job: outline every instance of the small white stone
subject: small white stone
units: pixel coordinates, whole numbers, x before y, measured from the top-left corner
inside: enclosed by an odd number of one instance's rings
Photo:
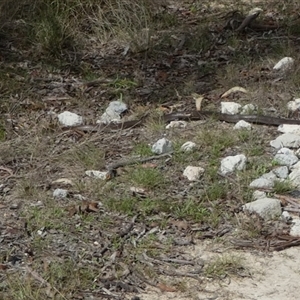
[[[288,177],[293,185],[298,188],[300,188],[300,169],[294,169],[289,175]]]
[[[294,219],[296,220],[293,220],[292,224],[293,222],[293,224],[290,230],[290,235],[294,237],[300,237],[300,220],[298,219]]]
[[[108,178],[109,172],[105,172],[96,170],[88,170],[84,172],[86,173],[85,174],[90,177],[99,179],[104,180],[106,180]]]
[[[151,151],[156,154],[161,154],[168,153],[173,151],[172,142],[166,139],[167,138],[163,138],[159,140],[154,144],[153,143],[152,149]]]
[[[184,143],[181,147],[180,149],[185,152],[188,152],[193,150],[196,146],[197,145],[193,142],[191,141],[187,141],[189,142]]]
[[[205,170],[203,168],[194,166],[187,166],[183,173],[183,176],[187,178],[190,181],[197,181],[203,174]]]
[[[263,218],[267,220],[272,219],[273,219],[280,216],[281,214],[281,204],[280,200],[272,198],[262,198],[249,203],[243,205],[243,209],[244,211],[255,212],[261,216]]]
[[[186,128],[187,124],[187,122],[185,121],[171,121],[166,127],[166,129],[175,128]]]
[[[294,59],[290,57],[285,57],[283,58],[279,61],[278,62],[273,68],[275,70],[280,70],[284,71],[292,67],[294,63]]]
[[[245,114],[244,115],[253,113],[256,109],[255,105],[251,104],[247,104],[243,106],[241,112],[241,114]]]
[[[295,151],[295,155],[299,158],[300,158],[300,148]]]
[[[128,108],[126,104],[124,102],[120,101],[114,101],[110,102],[108,107],[107,110],[108,111],[114,111],[116,113],[120,115],[121,114],[127,110]]]
[[[287,104],[287,106],[288,110],[293,112],[299,110],[300,110],[300,98],[298,98],[293,101],[289,101]]]
[[[283,211],[281,215],[281,219],[286,222],[290,221],[291,219],[292,221],[292,218],[290,214],[286,211]]]
[[[261,188],[268,189],[273,187],[274,185],[274,181],[269,179],[261,178],[261,177],[259,178],[254,180],[250,183],[249,187],[252,188],[256,188],[260,189]]]
[[[127,105],[123,102],[119,101],[111,101],[105,112],[101,115],[99,120],[96,121],[97,124],[108,124],[113,122],[117,123],[121,121],[121,119],[120,115],[128,109]]]
[[[231,156],[225,157],[221,162],[220,172],[224,175],[225,175],[232,172],[236,170],[241,170],[245,169],[247,159],[245,155],[241,154],[242,155]]]
[[[299,161],[298,160],[298,159],[294,152],[288,148],[281,148],[274,157],[274,161],[275,161],[280,165],[287,166],[291,166]]]
[[[275,172],[271,171],[270,172],[263,174],[260,178],[268,179],[269,180],[273,180],[273,181],[277,179],[277,176],[273,173]]]
[[[53,193],[53,197],[56,198],[66,198],[68,195],[68,190],[64,189],[60,189],[58,188],[54,190]]]
[[[300,135],[300,125],[292,124],[281,124],[283,125],[279,125],[278,130],[280,132],[285,133],[289,133],[293,134]]]
[[[298,162],[290,167],[291,171],[292,170],[300,169],[300,163],[298,160]],[[296,155],[299,159],[299,153],[296,153]]]
[[[37,230],[37,234],[40,236],[45,236],[44,228],[43,228],[39,230]]]
[[[295,134],[289,133],[284,133],[276,138],[276,139],[270,142],[270,145],[275,148],[278,149],[285,147],[290,148],[299,148],[300,146],[300,136]]]
[[[252,129],[252,125],[249,123],[243,120],[238,121],[236,124],[235,124],[233,128],[236,130],[243,129],[251,130]]]
[[[254,200],[258,200],[259,199],[264,198],[266,197],[266,193],[262,191],[256,190],[255,192],[254,190],[252,197]]]
[[[237,103],[233,102],[221,102],[221,112],[225,114],[238,114],[241,107],[241,105]]]
[[[121,118],[119,114],[114,111],[106,110],[100,117],[100,119],[95,122],[98,124],[106,124],[113,123],[111,122],[117,123],[121,121]]]
[[[30,206],[35,207],[40,207],[44,206],[43,202],[39,200],[40,201],[38,201],[35,203],[31,203]]]
[[[65,126],[77,126],[82,124],[83,122],[83,118],[80,116],[74,113],[68,111],[64,111],[66,112],[61,113],[57,116],[60,123]]]
[[[86,197],[85,197],[80,194],[74,194],[73,196],[74,198],[79,200],[82,201],[86,200]]]
[[[286,166],[281,166],[283,167],[278,167],[274,169],[273,168],[273,173],[279,178],[286,179],[288,177],[289,171],[288,167]]]

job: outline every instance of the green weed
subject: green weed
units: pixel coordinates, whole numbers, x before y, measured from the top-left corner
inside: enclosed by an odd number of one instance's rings
[[[284,194],[293,191],[295,188],[292,182],[287,180],[281,181],[277,180],[274,182],[274,186],[273,189],[274,193],[279,194]]]
[[[234,275],[238,273],[241,269],[244,269],[243,264],[241,257],[232,255],[224,255],[212,261],[208,263],[208,264],[205,268],[205,274],[207,277],[218,278],[223,278],[228,275]]]
[[[166,179],[160,171],[156,169],[148,168],[138,167],[134,169],[130,175],[130,178],[136,185],[141,186],[145,188],[151,188],[149,189],[158,188],[163,188],[166,183]]]

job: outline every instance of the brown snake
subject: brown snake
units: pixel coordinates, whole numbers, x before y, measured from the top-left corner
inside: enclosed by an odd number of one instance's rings
[[[167,114],[161,117],[161,120],[166,123],[173,121],[179,120],[192,121],[201,120],[211,118],[229,123],[236,123],[241,120],[246,121],[250,123],[263,125],[276,126],[283,124],[296,124],[300,125],[300,120],[269,116],[261,115],[245,115],[237,114],[233,115],[210,111],[194,111],[190,112],[178,112]],[[139,126],[145,123],[146,118],[144,117],[138,120],[126,121],[122,123],[113,123],[106,125],[99,125],[95,126],[89,125],[84,125],[75,127],[72,129],[79,130],[85,132],[99,132],[97,131],[111,132],[117,130],[132,128]]]

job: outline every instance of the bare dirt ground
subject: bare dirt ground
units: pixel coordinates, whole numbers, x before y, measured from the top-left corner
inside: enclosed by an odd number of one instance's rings
[[[190,292],[179,294],[174,292],[170,293],[162,292],[157,289],[150,288],[145,292],[140,295],[141,299],[149,300],[152,299],[233,299],[231,300],[246,299],[250,300],[259,299],[267,300],[274,299],[278,300],[283,299],[297,299],[298,295],[297,288],[299,275],[298,260],[299,249],[295,248],[287,249],[281,252],[266,253],[262,252],[245,252],[230,250],[224,251],[224,247],[220,247],[214,245],[213,249],[208,249],[206,245],[196,245],[186,251],[196,256],[200,255],[202,258],[211,259],[214,257],[224,255],[224,252],[228,255],[240,257],[243,261],[247,275],[229,278],[225,278],[218,280],[208,280],[201,284],[201,289],[196,281],[191,281],[189,286]]]
[[[300,42],[298,38],[299,16],[288,10],[289,5],[297,9],[297,3],[282,4],[278,1],[270,1],[270,6],[257,2],[264,9],[255,27],[236,32],[236,22],[240,26],[248,11],[253,8],[252,3],[213,6],[187,2],[181,3],[173,2],[163,10],[171,24],[177,20],[176,26],[161,30],[153,38],[152,48],[135,51],[111,44],[95,43],[95,39],[91,39],[75,61],[59,64],[36,57],[32,49],[22,48],[8,39],[1,43],[1,73],[0,96],[1,100],[0,155],[0,299],[132,299],[136,300],[165,299],[298,299],[299,265],[299,247],[291,247],[287,241],[284,251],[274,251],[283,239],[289,241],[288,231],[289,225],[279,221],[265,222],[255,216],[245,216],[240,207],[253,198],[249,185],[251,181],[272,168],[273,151],[268,144],[277,134],[275,127],[255,125],[251,132],[233,133],[232,125],[211,119],[189,123],[187,128],[167,131],[161,120],[161,113],[177,111],[188,111],[194,108],[194,93],[204,96],[203,107],[219,111],[222,93],[235,86],[241,86],[248,90],[248,94],[235,94],[225,100],[255,104],[260,114],[288,117],[286,103],[299,95],[299,68],[297,63],[291,72],[279,75],[271,70],[275,63],[284,56],[291,56],[298,62]],[[58,123],[56,114],[68,110],[83,116],[86,125],[93,125],[111,101],[122,99],[130,108],[123,118],[127,120],[148,116],[142,127],[107,132],[101,131],[88,133],[74,128],[64,128]],[[130,165],[117,170],[117,176],[105,182],[85,176],[85,170],[105,170],[110,163],[133,157],[152,155],[149,146],[164,135],[174,142],[174,152],[170,157],[156,160],[148,164]],[[247,170],[224,178],[218,175],[220,158],[243,152],[249,159]],[[196,165],[206,168],[203,178],[192,185],[181,175],[186,165]],[[180,146],[189,139],[198,144],[195,152],[185,154],[180,151]],[[55,199],[52,192],[58,187],[68,189],[68,198]],[[237,240],[249,241],[248,247],[238,247]],[[131,191],[131,187],[142,188],[144,192],[140,195]],[[235,8],[242,11],[237,17],[234,12]],[[276,190],[277,194],[291,191]]]

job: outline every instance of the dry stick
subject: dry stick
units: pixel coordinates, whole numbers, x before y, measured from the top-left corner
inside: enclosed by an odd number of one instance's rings
[[[293,240],[292,240],[288,242],[281,243],[278,245],[272,246],[270,247],[272,251],[281,251],[289,247],[295,246],[299,246],[300,244],[300,239],[298,238]]]
[[[284,207],[283,210],[289,212],[300,213],[300,208],[286,207]]]
[[[107,289],[104,287],[100,288],[108,295],[116,298],[119,299],[119,296],[111,292]]]
[[[131,223],[122,231],[117,235],[117,238],[122,238],[126,236],[126,235],[130,233],[131,229],[132,230],[135,223],[135,221],[137,217],[138,216],[134,216],[132,219]],[[109,243],[105,246],[104,247],[100,252],[101,255],[104,255],[108,250],[112,244],[112,242]]]
[[[275,194],[274,196],[276,197],[280,200],[282,200],[288,202],[288,203],[293,205],[297,207],[300,207],[300,203],[296,201],[299,201],[299,199],[287,196]]]
[[[162,265],[165,263],[174,263],[184,265],[190,265],[194,266],[197,265],[197,262],[193,261],[178,259],[174,259],[166,257],[164,258],[156,259],[149,257],[144,251],[142,255],[145,260],[145,261],[149,261],[157,264]]]
[[[184,265],[190,265],[195,266],[196,263],[192,261],[177,259],[165,258],[161,258],[162,261],[167,262],[179,264]]]
[[[179,276],[190,277],[196,280],[201,281],[201,278],[199,278],[199,275],[190,273],[184,272],[179,271],[174,268],[170,269],[163,268],[159,268],[160,273],[163,274],[170,276]],[[203,272],[201,271],[199,271],[199,274]]]

